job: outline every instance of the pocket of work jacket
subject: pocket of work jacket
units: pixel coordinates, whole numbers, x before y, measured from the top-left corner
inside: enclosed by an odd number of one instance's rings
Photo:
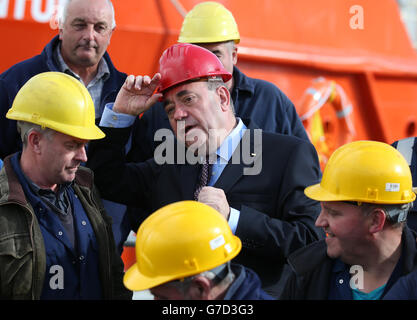
[[[32,283],[32,253],[33,251],[30,240],[28,235],[14,235],[0,239],[0,297],[5,298],[13,298],[25,296],[30,290]]]

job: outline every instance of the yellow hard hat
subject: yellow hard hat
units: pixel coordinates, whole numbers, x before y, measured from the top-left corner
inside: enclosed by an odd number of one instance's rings
[[[321,183],[307,187],[304,192],[309,198],[320,201],[352,201],[369,203],[390,204],[400,204],[413,202],[416,197],[412,189],[412,177],[410,169],[406,161],[401,154],[393,147],[385,143],[373,141],[356,141],[344,145],[338,148],[331,156],[324,170]]]
[[[106,135],[95,125],[95,110],[93,101],[88,91],[83,84],[71,76],[60,72],[44,72],[36,75],[27,81],[18,92],[11,107],[5,116],[10,119],[24,121],[37,124],[74,137],[87,140],[98,139],[102,138]]]
[[[241,251],[241,242],[239,238],[233,235],[227,222],[219,212],[207,205],[194,201],[181,201],[166,206],[158,210],[148,217],[138,229],[135,249],[137,262],[127,270],[124,276],[124,285],[130,290],[145,290],[173,280],[180,279],[212,269],[225,263],[235,257]]]
[[[232,40],[239,44],[240,37],[237,25],[232,13],[221,4],[216,2],[209,1],[197,4],[192,10],[188,12],[184,19],[179,37],[178,42],[183,43],[207,43],[222,42]]]

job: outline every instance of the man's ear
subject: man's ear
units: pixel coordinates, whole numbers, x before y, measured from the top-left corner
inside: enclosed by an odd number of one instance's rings
[[[192,279],[192,283],[189,289],[189,293],[192,300],[210,300],[210,295],[212,287],[211,285],[211,281],[205,277],[200,275],[197,276]]]
[[[230,93],[226,86],[221,86],[216,89],[216,90],[220,98],[221,105],[222,111],[227,111],[229,108],[230,110]]]
[[[111,38],[116,28],[115,26],[112,30],[111,28],[109,39],[107,46],[109,46],[111,41]]]
[[[33,130],[29,132],[29,133],[27,136],[27,147],[31,149],[34,153],[40,154],[41,152],[41,145],[42,135],[40,132]]]
[[[58,32],[59,40],[62,40],[62,36],[63,32],[62,26],[59,24],[58,28],[59,34]]]
[[[379,208],[375,208],[369,215],[370,220],[369,231],[372,233],[381,232],[384,227],[386,220],[386,216],[385,212],[381,209]]]
[[[236,65],[238,60],[238,55],[237,53],[238,49],[235,45],[234,48],[232,52],[232,57],[233,65]]]

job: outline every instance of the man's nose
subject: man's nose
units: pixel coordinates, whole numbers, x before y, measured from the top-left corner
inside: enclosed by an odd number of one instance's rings
[[[85,28],[84,30],[83,37],[85,40],[92,41],[94,38],[95,31],[94,29],[94,25],[90,24],[88,24]]]
[[[85,146],[81,146],[83,147],[78,148],[77,152],[75,156],[76,160],[83,162],[85,162],[87,161],[87,157],[86,150]]]
[[[315,225],[316,227],[320,227],[322,228],[327,226],[328,224],[326,219],[325,218],[325,214],[323,213],[323,209],[322,209],[317,219],[316,220]]]
[[[174,115],[174,120],[178,121],[181,120],[182,120],[187,117],[188,114],[187,113],[181,106],[177,105],[175,108]]]

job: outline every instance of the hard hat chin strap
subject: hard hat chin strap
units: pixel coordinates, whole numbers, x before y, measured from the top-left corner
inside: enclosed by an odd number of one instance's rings
[[[400,206],[395,206],[387,208],[384,210],[387,216],[388,220],[394,223],[399,223],[403,222],[407,220],[408,213],[409,211],[413,206],[413,202],[409,203],[403,204]]]
[[[198,274],[194,275],[184,278],[175,280],[170,282],[173,285],[185,293],[194,278],[198,276],[202,276],[208,279],[213,282],[213,286],[216,286],[224,282],[229,283],[233,282],[235,275],[231,269],[231,265],[229,261],[225,263],[210,270],[204,271]]]
[[[205,276],[208,278],[216,284],[217,284],[224,280],[228,275],[232,273],[230,265],[230,261],[228,261],[228,262],[210,270],[202,273],[200,274]]]
[[[402,204],[380,204],[366,203],[362,203],[362,210],[370,213],[373,209],[378,208],[382,209],[384,212],[388,221],[394,224],[400,223],[406,221],[408,214],[409,210],[413,207],[413,202]]]
[[[344,203],[357,206],[362,207],[362,211],[370,212],[368,208],[372,209],[377,207],[382,208],[386,215],[387,220],[395,224],[403,222],[407,220],[408,212],[413,206],[413,202],[402,204],[393,205],[387,204],[377,204],[360,202],[352,201],[341,201]]]

